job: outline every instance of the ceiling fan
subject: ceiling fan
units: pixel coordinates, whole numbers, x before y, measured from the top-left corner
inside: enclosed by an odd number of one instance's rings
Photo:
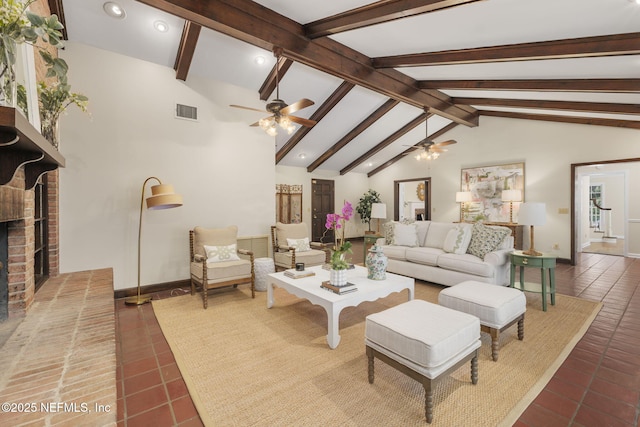
[[[274,48],[274,54],[276,57],[276,98],[266,104],[266,111],[273,114],[258,121],[249,126],[260,126],[265,132],[271,136],[277,136],[277,125],[286,130],[289,135],[295,130],[294,122],[295,123],[308,127],[313,127],[317,122],[315,121],[291,115],[295,112],[315,104],[314,102],[305,98],[299,100],[289,105],[279,97],[279,86],[278,65],[282,50],[281,48]],[[253,111],[263,112],[262,110],[238,105],[230,105],[231,107],[240,108]]]
[[[425,127],[426,137],[422,140],[412,146],[411,150],[404,154],[409,154],[413,151],[420,150],[420,152],[414,157],[418,160],[425,159],[431,160],[432,159],[437,159],[441,153],[448,151],[444,147],[450,145],[458,143],[453,139],[437,143],[429,139],[429,135],[427,127],[428,121],[428,117],[425,121]]]

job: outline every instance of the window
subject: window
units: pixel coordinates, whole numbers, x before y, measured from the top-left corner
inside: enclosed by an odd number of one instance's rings
[[[604,184],[591,184],[589,191],[589,197],[591,201],[590,206],[589,216],[590,220],[590,227],[600,230],[601,220],[601,210],[595,205],[602,206],[603,202],[603,196]]]
[[[34,188],[35,203],[34,220],[34,240],[35,244],[34,259],[35,288],[38,290],[46,280],[49,274],[48,251],[47,200],[47,191],[46,178],[41,178]]]

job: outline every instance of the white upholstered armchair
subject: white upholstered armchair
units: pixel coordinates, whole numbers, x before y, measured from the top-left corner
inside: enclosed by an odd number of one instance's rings
[[[304,263],[306,267],[321,265],[328,262],[329,250],[325,244],[317,242],[310,242],[306,223],[290,224],[285,224],[278,222],[275,226],[271,226],[271,233],[273,249],[273,258],[276,269],[286,269],[295,268],[295,263]]]
[[[207,291],[211,289],[247,283],[251,286],[252,298],[255,298],[255,283],[254,260],[253,252],[237,248],[237,226],[230,226],[225,228],[211,229],[197,227],[189,231],[190,239],[190,258],[191,294],[195,295],[196,286],[202,288],[203,305],[206,310],[208,304]]]

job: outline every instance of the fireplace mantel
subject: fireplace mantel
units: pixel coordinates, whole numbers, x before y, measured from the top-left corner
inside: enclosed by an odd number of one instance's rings
[[[49,171],[65,166],[65,159],[53,145],[48,142],[29,122],[25,117],[14,108],[0,107],[0,185],[4,185],[10,182],[19,168],[24,165],[25,179],[25,189],[33,188],[41,175]]]

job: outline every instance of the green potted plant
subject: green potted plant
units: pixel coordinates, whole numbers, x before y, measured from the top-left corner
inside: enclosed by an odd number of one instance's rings
[[[75,105],[84,112],[87,112],[88,98],[84,95],[70,91],[72,87],[68,84],[67,77],[68,65],[63,59],[53,57],[49,52],[41,51],[40,53],[45,63],[48,67],[46,77],[56,78],[57,82],[50,84],[43,82],[38,82],[38,93],[42,135],[57,148],[59,144],[58,121],[61,114],[71,105]]]
[[[15,72],[16,54],[17,44],[28,43],[34,45],[38,38],[55,47],[63,47],[61,40],[63,25],[59,22],[57,16],[43,17],[26,10],[36,0],[30,0],[23,2],[16,0],[3,0],[0,9],[0,105],[16,107],[16,93],[17,89]]]
[[[368,224],[368,231],[364,232],[367,234],[372,234],[375,232],[371,230],[371,207],[373,203],[380,203],[381,199],[379,193],[371,189],[369,189],[360,199],[358,204],[356,207],[357,212],[360,216],[362,223]]]

